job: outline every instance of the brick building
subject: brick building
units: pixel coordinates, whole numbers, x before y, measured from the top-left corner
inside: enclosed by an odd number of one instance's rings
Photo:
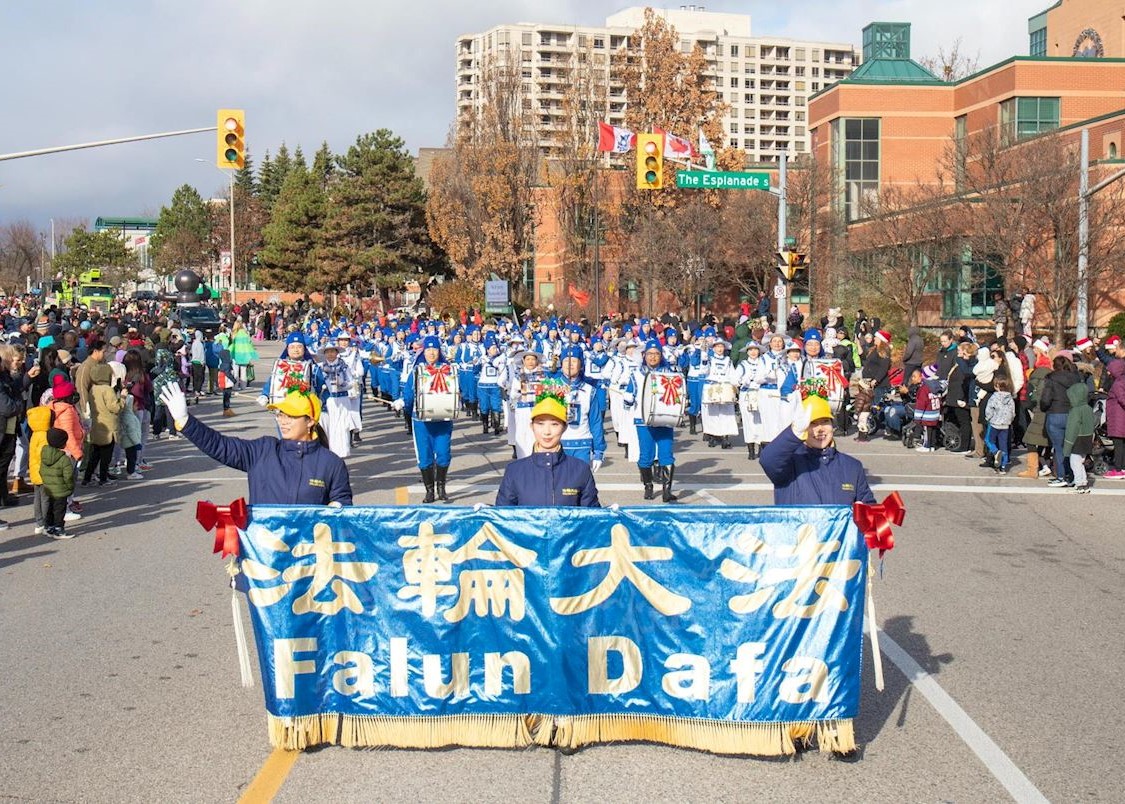
[[[987,132],[995,132],[1001,147],[1017,146],[1043,135],[1057,136],[1076,149],[1082,129],[1089,130],[1091,175],[1099,178],[1117,171],[1125,130],[1125,1],[1062,0],[1029,21],[1029,55],[1012,57],[957,81],[942,81],[910,59],[909,24],[874,23],[864,30],[864,64],[849,77],[809,99],[812,151],[817,162],[830,167],[831,204],[843,242],[864,223],[866,212],[888,187],[940,186],[952,196],[960,191],[956,170],[949,170],[951,150]],[[999,274],[986,262],[967,253],[960,265],[945,273],[925,306],[922,324],[935,326],[992,316],[994,292],[1003,290]],[[1114,302],[1094,309],[1090,324],[1098,327],[1122,307]]]

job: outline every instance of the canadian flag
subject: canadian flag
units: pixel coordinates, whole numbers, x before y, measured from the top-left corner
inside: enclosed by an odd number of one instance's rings
[[[631,131],[627,129],[613,126],[603,122],[598,121],[598,151],[617,153],[627,153],[635,147],[636,141],[636,135]]]
[[[654,127],[654,133],[664,136],[664,153],[666,157],[676,158],[689,159],[695,151],[690,141],[665,131],[658,127]]]

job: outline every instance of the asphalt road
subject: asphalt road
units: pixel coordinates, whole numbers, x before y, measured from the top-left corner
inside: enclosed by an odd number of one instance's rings
[[[270,755],[260,688],[239,687],[225,570],[193,517],[196,499],[231,500],[245,493],[244,477],[209,460],[184,441],[153,443],[146,452],[155,467],[145,479],[84,496],[87,514],[68,543],[33,536],[30,502],[3,513],[13,527],[0,535],[0,799],[39,801],[232,801],[258,777],[281,783],[278,801],[587,801],[732,800],[993,801],[1007,799],[1120,800],[1125,778],[1120,756],[1125,748],[1125,648],[1123,484],[1104,480],[1085,498],[1048,489],[1040,482],[992,475],[958,456],[907,452],[894,442],[843,445],[865,461],[879,496],[900,488],[910,512],[875,590],[885,647],[886,690],[875,692],[869,651],[865,649],[864,692],[856,729],[864,750],[847,762],[812,753],[785,760],[736,759],[649,745],[596,746],[568,756],[549,750],[363,751],[329,748],[299,754],[286,773],[261,769]],[[742,448],[712,449],[685,433],[677,436],[677,480],[684,502],[699,504],[769,503],[769,484]],[[410,486],[414,504],[422,498],[410,444],[396,419],[368,405],[364,444],[349,461],[357,504],[393,504],[397,487]],[[456,505],[490,502],[510,450],[469,423],[457,424],[450,482]],[[603,503],[643,504],[635,467],[615,449],[598,477]],[[273,422],[246,395],[236,398],[237,417],[221,419],[217,398],[198,407],[203,419],[234,435],[271,433]]]

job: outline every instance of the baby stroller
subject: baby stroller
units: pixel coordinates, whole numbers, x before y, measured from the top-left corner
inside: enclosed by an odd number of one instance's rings
[[[955,422],[944,420],[935,432],[936,443],[932,446],[941,447],[953,452],[958,452],[962,451],[960,432]],[[912,421],[903,428],[902,443],[908,449],[912,449],[923,442],[922,425],[918,422]]]
[[[1100,393],[1094,396],[1091,403],[1094,411],[1095,427],[1091,452],[1086,461],[1087,471],[1096,476],[1103,476],[1114,467],[1114,444],[1107,434],[1106,409],[1106,398],[1104,394]]]

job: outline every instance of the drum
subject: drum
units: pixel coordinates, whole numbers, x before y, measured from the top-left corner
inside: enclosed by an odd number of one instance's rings
[[[459,390],[457,374],[449,363],[434,366],[422,365],[415,368],[415,418],[421,421],[449,421],[456,418],[459,408]]]
[[[758,390],[744,388],[739,395],[739,401],[742,409],[749,412],[753,412],[758,410]]]
[[[706,404],[730,404],[735,402],[737,397],[736,387],[729,383],[706,383],[703,388],[703,402]]]
[[[687,400],[687,395],[683,375],[677,372],[650,372],[642,388],[640,401],[641,409],[641,420],[649,427],[677,427],[684,412]]]
[[[838,413],[842,406],[849,383],[848,379],[844,376],[842,362],[838,359],[817,359],[813,362],[819,374],[825,377],[827,383],[828,399],[831,408],[834,413]]]

